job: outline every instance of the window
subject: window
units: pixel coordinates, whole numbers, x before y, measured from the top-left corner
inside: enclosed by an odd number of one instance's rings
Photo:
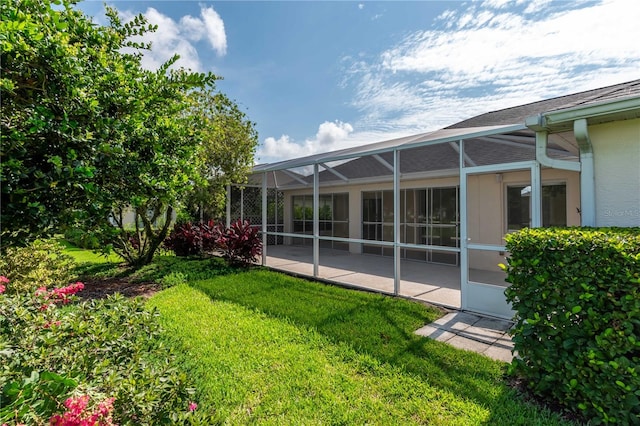
[[[362,192],[362,238],[367,240],[382,241],[382,208],[383,192],[381,191]],[[366,253],[381,254],[381,246],[375,246],[363,245],[363,252]]]
[[[348,238],[349,234],[348,218],[349,210],[348,194],[323,194],[319,195],[319,205],[318,209],[319,225],[319,236],[340,237]],[[302,234],[313,235],[313,195],[300,195],[292,197],[293,216],[293,232]],[[348,243],[321,240],[319,244],[323,247],[328,247],[336,249],[348,249]],[[312,244],[312,239],[306,239],[298,238],[294,240],[294,244]]]
[[[507,231],[513,231],[531,226],[531,186],[520,185],[520,186],[507,186]],[[567,226],[566,201],[566,184],[554,184],[552,185],[543,185],[542,190],[542,227],[562,227]]]
[[[458,247],[459,233],[459,226],[458,222],[459,212],[458,200],[459,194],[457,186],[441,188],[403,189],[400,194],[400,243],[427,245],[437,245],[451,247]],[[362,238],[377,241],[393,241],[393,191],[371,191],[362,193],[363,212],[362,231]],[[457,264],[459,254],[434,250],[402,249],[402,256],[409,259],[428,261],[440,263]],[[363,252],[372,254],[393,255],[393,250],[388,247],[384,247],[368,244],[363,244]]]
[[[312,234],[313,232],[313,197],[308,195],[304,195],[300,196],[292,196],[293,214],[293,233]]]

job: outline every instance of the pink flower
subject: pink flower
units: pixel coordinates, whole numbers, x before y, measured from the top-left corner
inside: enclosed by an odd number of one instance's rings
[[[69,410],[70,413],[77,416],[80,415],[87,405],[89,400],[89,396],[84,395],[79,397],[71,397],[66,400],[64,404]]]
[[[39,297],[43,297],[47,301],[52,301],[55,305],[55,303],[59,303],[68,304],[71,300],[69,297],[76,294],[84,289],[84,284],[81,282],[77,282],[65,287],[55,288],[50,291],[45,287],[41,287],[36,290],[35,295]],[[41,310],[45,310],[48,305],[45,303],[41,308]]]
[[[5,276],[0,276],[0,284],[7,284],[11,281]]]
[[[0,294],[4,293],[6,289],[5,285],[4,284],[0,284]]]
[[[79,397],[72,397],[67,399],[64,404],[68,411],[61,415],[57,414],[52,416],[49,420],[51,426],[113,426],[111,415],[115,398],[109,398],[99,403],[94,412],[86,412],[89,396],[84,395]]]
[[[59,326],[61,325],[61,321],[55,321],[51,322],[46,322],[43,326],[43,328],[47,329],[52,327],[53,326]]]
[[[52,290],[51,295],[55,297],[57,301],[62,301],[64,304],[69,302],[68,296],[74,295],[80,291],[84,289],[84,284],[81,282],[77,282],[66,287],[56,288]]]
[[[189,412],[192,412],[196,410],[198,406],[197,403],[193,402],[189,402],[188,409]]]

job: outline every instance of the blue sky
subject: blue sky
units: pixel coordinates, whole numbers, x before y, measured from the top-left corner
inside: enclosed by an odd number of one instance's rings
[[[160,29],[144,38],[152,43],[152,51],[145,54],[142,64],[153,69],[177,52],[182,57],[178,64],[198,71],[211,71],[225,78],[217,86],[239,104],[258,128],[260,142],[255,162],[271,162],[443,128],[460,120],[486,112],[640,78],[640,10],[634,0],[592,1],[514,1],[492,0],[488,1],[417,1],[401,2],[379,1],[106,1],[126,19],[141,13]],[[99,22],[105,24],[103,0],[79,2],[79,8]]]

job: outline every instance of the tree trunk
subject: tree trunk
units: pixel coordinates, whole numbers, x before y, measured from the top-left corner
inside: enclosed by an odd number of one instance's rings
[[[165,222],[163,226],[159,231],[158,234],[154,234],[150,222],[149,224],[145,223],[145,227],[146,237],[149,242],[149,249],[140,257],[138,264],[141,266],[146,265],[151,263],[158,248],[165,239],[168,234],[172,220],[173,212],[173,208],[168,205],[165,215]]]

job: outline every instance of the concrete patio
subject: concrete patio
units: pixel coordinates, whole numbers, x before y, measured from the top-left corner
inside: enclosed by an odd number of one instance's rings
[[[353,254],[346,251],[320,248],[318,278],[330,282],[390,294],[394,293],[393,257]],[[461,305],[460,296],[460,267],[402,259],[401,264],[401,280],[398,295],[427,302],[450,309],[459,309]],[[311,246],[281,245],[267,246],[267,266],[273,269],[313,278],[313,255]],[[475,281],[500,285],[504,285],[504,274],[498,271],[469,270],[470,277]]]

